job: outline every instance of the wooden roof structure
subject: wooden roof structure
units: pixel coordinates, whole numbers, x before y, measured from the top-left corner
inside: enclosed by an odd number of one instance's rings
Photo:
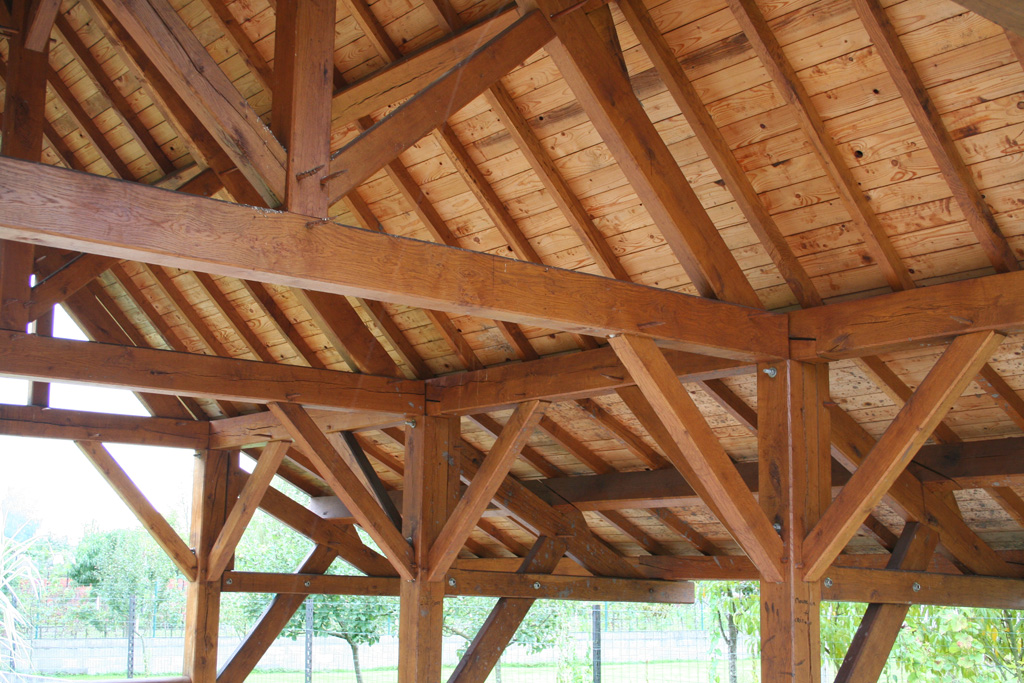
[[[0,76],[4,90],[0,178],[0,374],[33,380],[29,406],[0,406],[0,432],[75,440],[190,580],[185,680],[241,682],[308,592],[401,595],[401,683],[439,681],[441,604],[445,593],[503,597],[451,680],[483,681],[535,597],[687,602],[694,580],[761,580],[764,681],[819,681],[818,602],[837,599],[873,603],[838,679],[876,680],[910,602],[1024,608],[1024,220],[1024,12],[1014,0],[562,0],[15,0],[0,4]],[[182,542],[103,448],[103,441],[186,447],[198,450],[192,538]],[[232,552],[258,505],[317,544],[294,576],[232,571]],[[218,596],[233,589],[277,593],[255,630],[222,671],[216,669]],[[135,390],[153,416],[137,418],[47,408],[48,381],[93,383]],[[67,309],[92,342],[52,339],[52,308]],[[306,508],[269,486],[275,472],[313,497]],[[368,576],[321,576],[338,556]],[[238,468],[240,453],[257,461],[250,475]],[[359,541],[353,523],[367,531],[378,550]]]

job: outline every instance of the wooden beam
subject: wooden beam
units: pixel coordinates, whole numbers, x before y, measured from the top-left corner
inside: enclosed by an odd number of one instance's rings
[[[681,65],[655,24],[643,2],[639,0],[622,0],[618,5],[678,107],[722,178],[741,211],[795,296],[798,303],[805,308],[821,305],[822,300],[806,270],[802,267],[771,215],[761,201],[752,183],[742,168]]]
[[[451,114],[463,108],[491,85],[549,42],[553,36],[545,20],[536,12],[524,16],[459,62],[422,92],[405,103],[358,138],[334,154],[329,173],[321,178],[327,184],[329,194],[335,201],[348,194],[377,171],[440,124]]]
[[[325,218],[328,213],[328,196],[315,173],[305,173],[310,169],[323,169],[330,161],[331,98],[333,94],[334,50],[336,3],[331,0],[280,0],[277,6],[277,21],[275,35],[275,62],[276,80],[272,102],[271,119],[274,133],[287,151],[284,202],[290,211]]]
[[[197,577],[197,563],[196,556],[132,481],[101,443],[93,441],[75,441],[78,447],[95,467],[100,474],[110,485],[118,496],[124,502],[169,558],[189,581],[195,581]]]
[[[463,655],[449,678],[449,683],[483,683],[488,676],[529,611],[535,600],[531,598],[519,599],[502,597],[491,611]],[[549,574],[555,569],[565,550],[565,542],[541,535],[521,563],[517,573]],[[456,578],[456,588],[460,587],[460,582]]]
[[[38,337],[14,332],[0,332],[0,374],[35,379],[97,384],[163,393],[188,395],[259,403],[298,400],[312,406],[340,409],[362,408],[416,413],[423,410],[423,399],[417,382],[300,367],[151,349]]]
[[[271,412],[258,412],[231,418],[217,420],[209,423],[210,439],[215,448],[239,448],[288,438],[288,431]],[[327,410],[308,409],[307,412],[322,431],[327,434],[343,431],[373,430],[401,425],[406,418],[389,413],[359,412],[342,412]]]
[[[985,330],[997,330],[1002,333],[1013,333],[1024,330],[1024,273],[1014,272],[888,294],[811,309],[794,311],[789,314],[792,355],[795,359],[813,361],[820,359],[833,360],[875,354],[923,345],[945,343],[957,336]]]
[[[32,9],[28,24],[25,28],[23,37],[21,41],[25,49],[42,53],[47,53],[53,26],[60,7],[60,0],[35,0],[32,5]]]
[[[687,582],[682,582],[636,579],[564,576],[536,572],[511,574],[500,572],[466,571],[456,569],[449,572],[448,577],[455,580],[455,585],[445,589],[449,595],[464,595],[498,597],[552,599],[582,601],[604,601],[681,604],[694,602],[694,584]]]
[[[826,512],[807,536],[804,555],[805,575],[808,580],[817,580],[854,534],[865,518],[886,493],[953,404],[1004,337],[992,332],[979,332],[960,337],[952,343],[930,372]]]
[[[404,477],[403,520],[402,534],[410,539],[415,555],[415,580],[402,582],[400,601],[398,682],[403,683],[435,683],[441,679],[441,659],[444,586],[442,580],[428,580],[430,553],[457,504],[460,489],[458,480],[461,459],[456,453],[460,438],[460,426],[457,418],[439,418],[424,416],[417,420],[416,426],[406,429],[406,465]]]
[[[911,59],[886,13],[877,0],[855,0],[854,6],[917,126],[965,218],[997,273],[1020,270],[1017,258],[1001,230],[933,102],[915,64]]]
[[[572,3],[560,0],[535,0],[535,5],[543,11],[559,39],[548,47],[548,52],[613,154],[626,177],[701,296],[716,298],[758,308],[760,301],[719,234],[665,143],[651,122],[617,61],[584,13],[563,11]]]
[[[209,447],[209,423],[191,420],[180,420],[150,417],[140,417],[27,406],[0,404],[0,434],[36,438],[122,443],[203,450]]]
[[[242,683],[249,675],[306,598],[304,594],[280,594],[275,596],[252,629],[230,657],[218,675],[213,678],[203,680],[214,680],[218,683]],[[335,550],[317,544],[298,569],[298,574],[324,574],[329,568],[336,556]]]
[[[1000,451],[999,441],[927,447],[921,451],[931,451],[925,461],[911,466],[898,477],[885,498],[886,503],[909,521],[924,521],[939,533],[940,542],[963,570],[981,574],[1013,577],[1022,575],[1021,569],[1010,565],[963,520],[958,511],[950,507],[939,492],[922,485],[925,480],[941,486],[953,481],[967,488],[981,487],[1001,481],[1005,475],[996,474],[994,470],[1005,471],[1010,460],[1019,457]],[[859,469],[876,444],[875,440],[846,413],[837,406],[829,406],[832,423],[833,454],[836,460],[852,472]],[[964,459],[967,447],[978,453],[984,448],[984,454],[977,458]],[[967,475],[965,479],[957,478],[960,474]],[[972,480],[972,476],[980,476],[980,480]]]
[[[16,32],[8,41],[8,53],[9,63],[5,78],[4,113],[0,130],[0,155],[37,162],[41,159],[44,132],[46,125],[45,107],[49,41],[43,41],[42,50],[29,50],[25,44],[25,38],[32,21],[34,8],[39,6],[31,0],[17,0],[13,3],[10,21]],[[27,316],[31,298],[30,279],[33,268],[33,246],[6,241],[0,243],[0,328],[25,331],[29,322]]]
[[[757,500],[783,541],[783,581],[761,581],[760,592],[761,677],[767,683],[797,680],[810,683],[821,680],[820,621],[820,586],[803,579],[801,568],[804,537],[821,516],[831,499],[831,463],[829,443],[829,418],[824,406],[829,397],[827,367],[794,362],[783,362],[761,367],[757,375],[759,491]]]
[[[461,498],[432,544],[427,559],[425,578],[429,581],[437,581],[443,578],[502,482],[507,475],[512,464],[536,428],[548,404],[537,401],[531,401],[519,405],[506,425],[488,455],[473,477],[468,489]]]
[[[671,452],[666,453],[672,463],[686,476],[684,469],[692,472],[705,490],[709,504],[713,504],[721,521],[769,581],[781,581],[782,544],[767,518],[742,482],[733,464],[659,350],[652,341],[627,335],[611,338],[612,346],[682,451],[683,468]]]
[[[224,573],[221,583],[221,592],[252,593],[271,593],[281,595],[323,595],[398,596],[400,581],[397,577],[326,575],[311,573],[269,573],[232,571]]]
[[[577,273],[343,227],[296,214],[274,213],[70,172],[8,159],[0,159],[0,236],[147,262],[459,313],[467,313],[599,336],[622,332],[645,334],[686,350],[744,358],[768,359],[786,356],[786,316]],[[127,203],[146,213],[146,230],[139,230],[136,218],[110,208]],[[204,216],[202,223],[181,224],[180,216]],[[585,309],[571,304],[581,299],[590,303]],[[335,253],[347,253],[348,261],[338,262]]]
[[[207,566],[207,576],[209,581],[218,581],[234,555],[234,551],[246,528],[256,511],[291,443],[286,441],[271,442],[265,449],[252,473],[246,480],[237,499],[232,501],[227,518],[210,551]]]
[[[119,259],[89,254],[82,254],[66,266],[37,283],[31,290],[31,304],[28,311],[29,320],[34,321],[57,305],[64,302],[70,296],[81,289],[116,263]]]
[[[287,428],[299,448],[311,458],[320,474],[338,497],[355,516],[359,523],[381,549],[402,577],[412,579],[412,548],[384,512],[379,503],[357,478],[355,474],[305,410],[300,405],[283,403],[271,403],[269,408]]]
[[[909,609],[909,605],[873,603],[868,606],[836,676],[836,683],[873,683],[879,679]],[[907,523],[887,566],[888,570],[911,570],[918,571],[926,569],[939,537],[926,527],[916,523]]]
[[[826,599],[846,602],[900,604],[904,605],[919,604],[1017,610],[1024,609],[1024,581],[1016,579],[910,571],[899,571],[845,567],[832,567],[827,574],[832,581],[832,586],[823,590]]]
[[[266,202],[272,206],[285,196],[285,151],[237,91],[235,87],[181,18],[165,0],[105,0],[105,4],[124,26],[173,89],[187,104],[249,182],[255,187]]]
[[[416,52],[409,54],[364,78],[338,91],[334,96],[332,104],[332,116],[335,120],[335,126],[350,124],[362,117],[367,116],[393,103],[398,102],[419,92],[462,60],[476,48],[513,23],[517,17],[512,7],[505,7],[497,16],[487,18],[466,28],[458,33],[448,36]]]
[[[542,454],[528,446],[523,446],[520,453],[524,460],[547,477],[554,477],[565,476],[561,470],[548,462]],[[470,419],[482,429],[495,438],[499,437],[503,430],[502,425],[496,420],[485,414],[470,415]],[[549,418],[543,417],[538,426],[550,435],[551,431],[545,428],[545,422],[551,423]]]
[[[815,155],[838,191],[841,201],[856,225],[868,251],[881,269],[887,283],[895,290],[913,289],[916,284],[893,247],[884,227],[870,206],[864,192],[860,189],[837,144],[827,130],[811,99],[794,68],[788,59],[755,0],[728,0],[730,10],[782,96],[791,105],[791,109],[805,134],[811,142]]]
[[[232,11],[223,0],[203,0],[203,4],[214,21],[218,23],[227,38],[235,47],[246,68],[257,80],[264,89],[269,90],[275,85],[273,72],[262,55],[248,36],[242,25],[235,17]],[[280,8],[284,3],[277,3]],[[275,8],[279,13],[282,9]]]
[[[312,320],[351,367],[358,372],[395,377],[402,376],[398,366],[362,321],[350,302],[345,298],[312,291],[292,290],[297,299],[310,315]]]
[[[535,361],[489,367],[479,371],[452,374],[426,381],[428,397],[440,414],[473,414],[503,409],[524,400],[538,399],[556,402],[605,395],[636,384],[610,347],[603,348],[545,357]],[[709,379],[753,373],[753,366],[742,362],[669,350],[663,352],[674,373],[684,382],[694,382]]]
[[[225,451],[206,451],[195,460],[193,484],[190,544],[195,550],[198,561],[198,576],[189,585],[186,597],[184,660],[183,673],[194,683],[217,680],[217,652],[219,641],[220,609],[219,582],[206,581],[206,562],[209,551],[224,522],[230,486],[231,455]]]

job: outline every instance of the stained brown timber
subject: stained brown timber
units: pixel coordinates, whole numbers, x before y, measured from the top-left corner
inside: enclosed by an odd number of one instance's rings
[[[209,423],[192,420],[181,420],[153,417],[140,417],[38,407],[0,404],[0,434],[16,436],[70,440],[89,440],[110,443],[122,443],[202,450],[208,448],[210,428]]]
[[[786,317],[725,303],[487,255],[343,227],[320,219],[229,204],[7,159],[0,159],[0,237],[235,277],[536,325],[540,327],[602,336],[626,331],[646,335],[673,346],[718,356],[751,359],[771,359],[786,356]],[[130,214],[110,208],[120,206],[136,207]],[[333,256],[339,252],[349,255],[343,263]]]
[[[977,332],[956,339],[939,360],[831,505],[808,535],[805,542],[803,558],[807,580],[817,580],[850,539],[868,514],[888,491],[949,409],[1004,337],[992,332]]]
[[[500,12],[498,16],[483,20],[430,46],[404,57],[385,68],[340,90],[333,98],[332,113],[336,125],[347,125],[384,107],[420,92],[431,82],[450,69],[478,46],[509,26],[516,18],[516,14],[510,6]]]
[[[1016,256],[1003,235],[993,214],[984,199],[931,98],[918,70],[902,43],[886,12],[876,0],[854,0],[854,5],[865,27],[896,85],[916,124],[962,212],[984,251],[997,272],[1015,271],[1020,269]]]
[[[88,254],[83,254],[63,268],[52,274],[34,286],[31,293],[31,305],[28,311],[29,320],[33,321],[50,311],[55,306],[62,303],[116,263],[118,259]]]
[[[274,415],[268,412],[261,412],[209,422],[210,441],[216,448],[234,448],[261,444],[268,441],[280,440],[289,438],[287,430]],[[328,434],[343,431],[359,431],[397,426],[403,423],[405,418],[391,413],[355,412],[342,413],[337,411],[312,409],[307,411],[321,430]]]
[[[876,603],[871,603],[868,607],[837,674],[836,683],[874,683],[880,676],[908,612],[910,606]],[[907,523],[886,569],[897,570],[925,570],[939,538],[927,528],[917,523]]]
[[[107,0],[106,5],[117,17],[177,95],[189,106],[195,116],[269,205],[276,205],[285,193],[285,151],[188,27],[166,0]]]
[[[196,557],[186,544],[132,481],[101,443],[93,441],[80,441],[75,443],[121,499],[129,508],[167,556],[189,581],[195,581],[197,577],[197,562]]]
[[[676,471],[654,470],[568,477],[525,483],[535,493],[556,502],[555,507],[570,505],[580,510],[641,509],[665,507],[684,507],[698,503],[699,499],[693,488]],[[966,489],[1015,484],[1024,481],[1024,438],[1012,438],[944,445],[929,445],[922,448],[908,467],[908,472],[927,488],[953,482]],[[737,463],[736,468],[749,490],[756,493],[758,489],[756,464],[751,463]],[[850,473],[835,461],[832,466],[832,486],[835,491],[849,480]],[[833,411],[833,434],[845,431],[846,419],[837,425],[841,418]],[[860,439],[855,444],[866,454],[873,442]],[[550,497],[544,489],[556,493],[557,498]]]
[[[547,357],[534,361],[486,368],[479,371],[453,374],[427,381],[427,394],[432,408],[442,414],[472,414],[497,410],[525,400],[539,399],[555,402],[610,394],[619,389],[635,385],[628,372],[611,348],[606,347],[574,353]],[[753,366],[743,362],[676,351],[666,350],[664,356],[683,383],[753,373]]]
[[[917,571],[899,571],[853,567],[832,567],[826,575],[834,584],[829,588],[822,589],[826,599],[835,601],[898,604],[906,605],[923,604],[1017,610],[1024,609],[1024,580],[983,576],[973,576]]]
[[[921,345],[945,343],[953,337],[978,331],[995,330],[1005,334],[1024,330],[1024,273],[1014,272],[944,284],[791,312],[789,316],[792,353],[794,359],[807,360],[825,359],[833,360],[887,352]]]
[[[285,365],[159,350],[39,337],[15,332],[0,331],[0,374],[34,379],[96,384],[160,393],[260,403],[297,400],[311,406],[354,410],[359,409],[420,413],[424,408],[421,382],[401,380]]]
[[[32,4],[32,10],[29,21],[24,32],[23,42],[25,49],[37,52],[45,53],[47,50],[54,21],[59,10],[61,0],[36,0]]]
[[[445,594],[451,596],[495,597],[519,600],[552,599],[579,601],[608,600],[623,602],[685,604],[694,602],[695,594],[694,586],[691,582],[554,575],[534,572],[511,574],[504,572],[470,571],[454,569],[447,574]],[[308,595],[313,594],[398,596],[401,582],[397,577],[329,576],[307,573],[267,573],[231,571],[224,573],[221,583],[222,592],[261,593],[275,593],[283,595]]]
[[[1024,36],[1024,8],[1014,0],[955,0],[958,4],[1019,35]]]
[[[558,39],[549,45],[548,52],[613,154],[621,169],[701,296],[712,297],[753,307],[761,306],[760,301],[686,179],[664,141],[648,117],[618,62],[585,14],[578,12],[563,12],[571,3],[560,0],[529,0],[522,3],[524,7],[538,6],[549,19]]]
[[[680,444],[680,457],[670,459],[683,474],[691,473],[690,480],[699,482],[704,491],[703,496],[715,509],[716,515],[762,572],[767,580],[782,581],[782,543],[763,512],[742,482],[737,471],[690,397],[675,376],[660,350],[649,340],[624,335],[612,338],[612,345],[642,392],[661,418],[673,441]]]
[[[549,42],[553,35],[545,20],[536,12],[524,16],[453,67],[425,90],[409,100],[358,138],[334,154],[329,173],[323,178],[332,199],[339,199],[350,192],[445,120],[449,114],[463,108],[495,82]]]

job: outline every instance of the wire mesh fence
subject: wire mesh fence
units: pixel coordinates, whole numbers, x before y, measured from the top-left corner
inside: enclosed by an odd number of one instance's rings
[[[756,593],[742,598],[753,605],[753,617],[737,604],[723,615],[723,604],[705,598],[692,605],[654,605],[537,601],[488,679],[494,683],[713,683],[752,683],[759,680]],[[114,678],[175,675],[181,672],[184,643],[184,591],[174,595],[130,596],[121,601],[84,596],[54,601],[31,618],[30,637],[22,652],[5,653],[0,680],[15,683],[39,683],[52,678]],[[397,598],[379,597],[310,596],[266,652],[249,680],[265,683],[388,683],[396,680],[399,654]],[[890,683],[925,681],[970,681],[974,683],[1024,683],[1024,612],[919,608],[910,612],[881,680]],[[451,598],[445,600],[443,679],[448,678],[496,601],[482,598]],[[272,596],[225,593],[222,602],[218,660],[222,666],[240,646]],[[865,606],[823,605],[823,680],[834,677]]]

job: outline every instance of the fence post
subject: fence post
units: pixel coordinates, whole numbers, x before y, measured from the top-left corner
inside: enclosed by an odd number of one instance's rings
[[[602,622],[601,615],[601,604],[594,604],[592,607],[592,639],[593,683],[601,683],[602,650],[601,635]]]
[[[305,602],[306,609],[305,614],[305,683],[312,683],[313,653],[313,619],[314,613],[313,596],[309,595]]]
[[[133,678],[134,672],[134,655],[136,616],[136,599],[135,595],[130,595],[128,603],[127,634],[127,678]]]

